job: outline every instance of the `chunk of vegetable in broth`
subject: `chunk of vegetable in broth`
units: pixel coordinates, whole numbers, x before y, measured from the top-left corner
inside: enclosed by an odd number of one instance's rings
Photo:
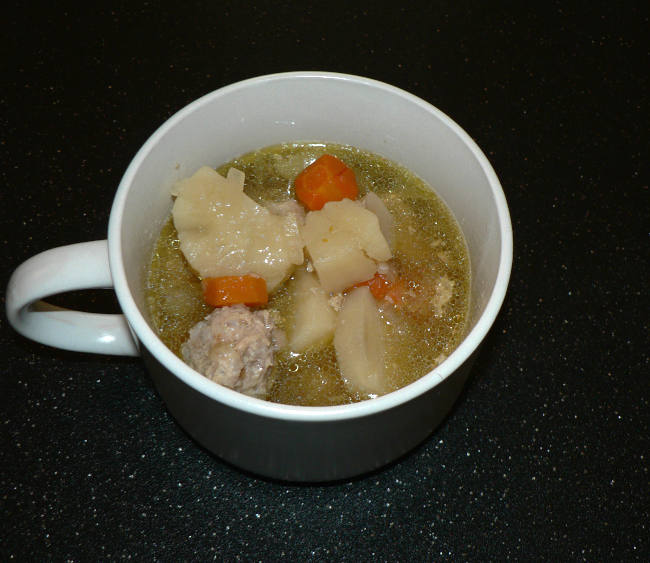
[[[376,271],[378,261],[385,261],[391,258],[391,250],[381,231],[377,217],[358,202],[346,199],[336,202],[329,202],[320,211],[312,211],[307,214],[301,233],[323,289],[330,292],[338,292],[372,278]]]
[[[385,371],[384,321],[380,317],[379,311],[375,300],[367,286],[354,289],[345,296],[338,318],[334,339],[335,351],[342,377],[347,387],[353,392],[363,395],[377,396],[386,393],[389,389]]]
[[[203,295],[206,302],[210,305],[216,307],[224,307],[242,304],[249,306],[260,306],[268,304],[268,294],[265,280],[261,277],[250,275],[243,276],[226,276],[210,278],[206,278],[202,280]]]
[[[394,240],[394,219],[384,203],[374,192],[368,192],[361,202],[366,208],[377,216],[379,223],[380,229],[389,246],[392,247]]]
[[[225,178],[209,167],[202,167],[192,176],[179,182],[174,189],[176,197],[172,210],[173,221],[178,233],[180,247],[188,262],[203,278],[254,274],[265,279],[268,292],[275,290],[291,273],[296,265],[304,262],[303,242],[299,232],[297,217],[293,214],[275,215],[243,192],[243,173],[231,173]]]
[[[332,155],[326,153],[304,169],[295,179],[295,193],[298,200],[311,210],[320,210],[327,203],[333,201],[339,201],[346,198],[353,200],[357,198],[358,189],[354,172],[343,161]]]
[[[289,344],[291,351],[300,353],[311,347],[326,344],[332,340],[336,323],[336,313],[329,303],[328,294],[324,291],[315,274],[299,269],[296,273],[293,289],[294,301],[292,320],[290,328]]]

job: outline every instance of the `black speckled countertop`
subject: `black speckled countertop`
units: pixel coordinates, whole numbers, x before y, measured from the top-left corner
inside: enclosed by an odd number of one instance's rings
[[[279,560],[420,561],[443,560],[648,561],[650,557],[648,326],[648,7],[643,3],[542,3],[529,10],[524,3],[422,2],[420,7],[361,8],[312,1],[241,3],[92,3],[79,7],[4,8],[3,15],[0,151],[2,287],[18,264],[41,250],[74,242],[105,238],[109,210],[118,182],[136,150],[162,121],[196,97],[239,79],[278,71],[315,69],[361,74],[400,86],[433,103],[466,129],[492,161],[510,204],[516,245],[510,293],[480,355],[468,387],[450,417],[426,442],[391,466],[354,480],[320,485],[299,485],[263,480],[226,465],[194,444],[167,413],[139,360],[61,352],[19,337],[0,316],[0,560]],[[117,307],[110,291],[62,296],[61,303],[103,311]]]

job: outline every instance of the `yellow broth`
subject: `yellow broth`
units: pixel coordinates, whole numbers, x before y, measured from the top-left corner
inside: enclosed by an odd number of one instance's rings
[[[242,156],[216,168],[224,176],[230,167],[238,168],[246,174],[245,192],[259,203],[278,202],[293,198],[292,179],[310,162],[326,152],[339,157],[355,172],[361,197],[372,190],[385,202],[395,221],[392,261],[397,265],[400,275],[409,280],[410,292],[416,297],[399,309],[385,302],[381,305],[382,317],[386,324],[386,369],[392,390],[399,389],[426,374],[448,356],[464,337],[469,309],[470,267],[466,244],[456,220],[440,198],[419,178],[403,167],[379,156],[349,146],[315,143],[293,143],[268,147]],[[146,293],[151,322],[162,341],[178,356],[191,327],[212,311],[203,301],[200,282],[180,251],[178,237],[170,216],[161,231],[148,269]],[[273,383],[267,400],[280,403],[313,406],[342,404],[367,399],[347,391],[339,372],[333,344],[299,354],[281,350],[277,353],[272,373]],[[287,330],[292,317],[292,278],[270,297],[268,306],[279,328]],[[437,305],[435,288],[441,277],[453,283],[450,300],[442,309]]]

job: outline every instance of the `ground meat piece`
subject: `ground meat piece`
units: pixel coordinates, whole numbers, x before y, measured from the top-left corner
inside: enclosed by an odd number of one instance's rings
[[[213,381],[245,394],[260,398],[265,398],[269,387],[268,377],[273,361],[274,351],[279,347],[276,328],[269,312],[265,310],[253,311],[242,304],[229,307],[218,308],[191,329],[189,338],[182,346],[181,350],[184,360],[193,368]]]

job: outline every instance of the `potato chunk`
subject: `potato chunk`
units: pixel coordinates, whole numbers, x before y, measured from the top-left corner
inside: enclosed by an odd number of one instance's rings
[[[339,313],[334,338],[335,351],[342,377],[347,387],[353,392],[371,396],[381,395],[389,391],[384,362],[385,351],[384,338],[384,326],[377,305],[368,288],[364,286],[355,289],[346,295]]]
[[[384,203],[374,192],[369,191],[363,199],[362,202],[365,207],[376,215],[378,219],[381,231],[389,245],[392,246],[394,239],[394,219]]]
[[[340,201],[326,203],[321,210],[308,212],[301,233],[317,274],[324,290],[330,292],[342,291],[357,283],[370,279],[377,272],[377,261],[386,261],[391,258],[391,250],[380,228],[377,216],[359,203],[345,199]]]
[[[294,352],[302,352],[310,347],[322,344],[326,344],[332,339],[336,323],[336,313],[329,303],[329,296],[322,288],[316,275],[300,269],[296,274],[294,289],[294,310],[289,340],[290,349]]]
[[[298,219],[295,214],[276,215],[247,196],[243,190],[243,173],[231,168],[226,179],[210,167],[202,167],[192,176],[177,183],[172,192],[177,196],[172,209],[173,220],[179,236],[180,247],[190,265],[203,277],[255,274],[265,279],[268,291],[272,292],[290,275],[294,267],[304,262],[303,242],[299,232]]]

